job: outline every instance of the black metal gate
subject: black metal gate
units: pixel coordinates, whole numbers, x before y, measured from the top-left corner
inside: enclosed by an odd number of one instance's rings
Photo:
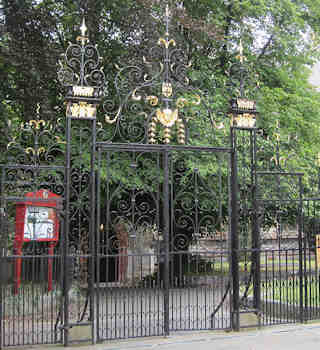
[[[106,85],[99,52],[89,41],[84,20],[76,43],[67,48],[59,73],[59,80],[66,88],[66,119],[51,123],[42,120],[38,109],[35,119],[5,130],[4,141],[1,145],[0,192],[0,346],[79,342],[159,335],[168,335],[171,331],[232,329],[237,330],[242,326],[241,312],[254,312],[258,318],[257,326],[308,320],[320,317],[319,263],[317,257],[320,223],[318,198],[303,198],[302,174],[258,167],[256,116],[255,102],[245,99],[242,90],[240,99],[232,100],[231,112],[234,125],[229,129],[224,118],[215,119],[206,106],[212,103],[199,89],[191,89],[186,71],[189,66],[189,59],[169,36],[169,10],[167,6],[165,17],[165,33],[141,64],[118,68],[112,99],[103,101],[105,115],[97,115],[97,107],[101,103]],[[275,155],[265,150],[264,141],[262,161]],[[201,138],[202,147],[188,144]]]
[[[233,132],[234,146],[236,150],[239,191],[238,243],[233,241],[233,245],[237,246],[237,267],[233,273],[234,284],[239,286],[235,294],[240,299],[233,304],[234,312],[245,313],[254,313],[257,317],[253,324],[262,326],[283,323],[303,322],[319,317],[319,251],[317,255],[317,240],[319,229],[319,199],[316,195],[311,198],[307,198],[303,186],[303,173],[287,172],[282,167],[285,163],[286,157],[281,157],[278,136],[274,145],[270,139],[267,144],[262,134],[260,137],[258,130],[236,128]],[[247,327],[246,322],[240,322],[239,327]],[[316,189],[314,194],[319,193]]]
[[[260,244],[261,248],[260,257],[260,296],[262,324],[288,323],[303,319],[303,308],[304,304],[302,299],[303,275],[304,241],[302,227],[302,173],[268,172],[257,172],[258,196],[257,200],[260,232]]]
[[[98,147],[97,236],[97,258],[96,271],[98,340],[167,334],[172,330],[211,329],[227,329],[231,327],[230,275],[230,235],[229,222],[225,219],[230,211],[229,175],[223,171],[229,168],[230,150],[226,149],[179,146],[144,145],[132,144],[128,145],[106,144],[100,143]],[[198,156],[205,157],[216,166],[205,181],[197,162]],[[122,176],[120,179],[116,170],[121,158],[121,164],[126,164],[126,169],[122,169]]]
[[[8,128],[3,135],[7,147],[2,151],[2,163],[0,167],[0,319],[0,347],[7,346],[54,343],[62,341],[61,334],[58,324],[62,311],[63,291],[62,275],[63,267],[63,260],[61,252],[61,242],[64,238],[64,232],[65,212],[63,206],[65,186],[65,167],[64,163],[65,145],[63,141],[63,127],[59,122],[55,125],[40,119],[38,114],[36,119],[23,124],[13,129]],[[55,241],[55,233],[59,235]]]
[[[259,265],[259,286],[258,291],[262,325],[286,323],[303,322],[314,319],[319,318],[319,271],[317,259],[315,235],[317,228],[313,221],[317,219],[318,200],[303,199],[302,173],[268,172],[257,172],[258,194],[257,198],[260,233]]]

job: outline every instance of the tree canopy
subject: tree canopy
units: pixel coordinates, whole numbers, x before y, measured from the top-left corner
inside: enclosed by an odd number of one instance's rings
[[[225,138],[229,122],[227,114],[230,96],[237,93],[236,78],[232,72],[232,66],[239,64],[239,45],[242,40],[245,59],[244,64],[259,83],[259,89],[249,84],[247,93],[257,99],[260,114],[258,125],[270,139],[276,139],[280,129],[284,153],[293,152],[297,155],[289,159],[294,168],[305,168],[309,172],[314,172],[314,159],[317,153],[316,142],[318,136],[319,94],[308,82],[309,69],[319,57],[320,0],[209,0],[187,0],[182,1],[168,1],[172,14],[171,36],[175,38],[192,63],[189,75],[192,84],[200,85],[208,98],[207,103],[213,113],[218,143]],[[5,128],[5,121],[19,122],[34,119],[39,104],[42,119],[55,121],[64,115],[63,97],[64,92],[57,79],[58,61],[70,41],[75,41],[83,15],[85,16],[91,42],[96,44],[99,49],[107,80],[106,90],[109,99],[115,98],[114,80],[117,63],[126,64],[136,59],[142,59],[143,53],[155,45],[164,28],[162,18],[165,2],[156,0],[90,0],[84,1],[54,0],[2,0],[4,23],[1,28],[0,51],[0,98],[1,128]],[[208,130],[199,119],[191,122],[198,131],[199,138],[191,141],[201,145],[202,135]],[[234,83],[230,91],[230,80]]]

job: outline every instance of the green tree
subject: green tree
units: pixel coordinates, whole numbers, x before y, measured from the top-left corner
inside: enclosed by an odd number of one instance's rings
[[[247,94],[257,99],[260,114],[258,126],[263,127],[265,135],[271,138],[278,132],[276,127],[279,122],[284,143],[283,152],[295,152],[296,156],[289,159],[293,168],[303,168],[312,174],[312,163],[316,151],[314,142],[317,137],[318,105],[318,93],[307,83],[308,70],[317,58],[320,10],[319,1],[267,0],[250,1],[242,0],[190,1],[168,1],[172,12],[171,35],[185,51],[192,65],[189,75],[192,85],[200,86],[206,95],[205,102],[211,109],[211,120],[198,117],[190,119],[190,128],[194,131],[190,141],[198,146],[212,141],[217,145],[227,145],[229,121],[227,114],[229,97],[237,93],[237,83],[230,87],[230,79],[235,83],[237,79],[231,68],[238,63],[240,38],[244,47],[245,65],[250,67],[252,75],[258,74],[260,90],[248,85]],[[102,57],[108,84],[108,99],[116,101],[116,93],[113,82],[116,72],[115,63],[126,64],[142,57],[164,32],[162,17],[165,3],[156,0],[80,1],[44,0],[40,1],[22,0],[3,0],[6,25],[1,37],[0,45],[1,111],[3,119],[27,121],[34,118],[37,105],[41,105],[41,118],[54,120],[64,116],[63,96],[64,92],[57,79],[57,61],[66,48],[68,41],[75,41],[83,14],[86,18],[91,42],[96,43]],[[212,166],[205,159],[200,163],[202,174],[207,174]],[[214,120],[214,129],[206,126]],[[193,114],[197,108],[192,108],[189,113]],[[104,124],[102,128],[109,129],[109,125]],[[200,107],[200,116],[205,110]],[[101,112],[101,122],[105,113]]]

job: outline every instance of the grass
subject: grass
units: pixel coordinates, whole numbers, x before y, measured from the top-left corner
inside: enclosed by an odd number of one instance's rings
[[[264,256],[260,258],[261,273],[262,273],[286,272],[290,273],[299,271],[299,258],[279,258],[276,255],[273,260],[264,258]],[[189,267],[186,267],[185,275],[193,276],[197,275],[202,276],[207,276],[221,274],[228,274],[230,269],[230,265],[228,261],[218,261],[216,262],[210,262],[200,263],[194,264]],[[239,273],[248,273],[251,269],[251,262],[249,258],[245,261],[239,261]],[[307,272],[314,271],[320,268],[317,265],[314,257],[312,257],[312,260],[307,259],[304,267]]]
[[[262,299],[267,300],[272,300],[287,304],[292,304],[299,305],[300,301],[300,281],[299,277],[295,277],[284,280],[280,280],[276,279],[266,281],[262,281],[261,286],[261,295]],[[302,288],[302,294],[304,305],[318,307],[320,307],[320,283],[319,279],[313,278],[303,279]],[[253,285],[251,284],[248,291],[247,296],[253,296]],[[244,293],[246,287],[241,285],[240,289],[240,293]]]
[[[261,288],[262,297],[266,299],[271,299],[279,301],[290,304],[299,304],[301,296],[300,293],[300,278],[293,278],[282,281],[277,280],[266,283],[262,283],[262,290]],[[320,307],[320,287],[318,279],[305,280],[304,278],[302,285],[302,295],[304,304],[317,306]]]

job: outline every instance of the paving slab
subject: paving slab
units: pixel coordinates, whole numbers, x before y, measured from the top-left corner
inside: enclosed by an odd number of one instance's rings
[[[176,332],[167,337],[157,337],[129,339],[118,341],[111,341],[100,344],[93,345],[87,344],[73,344],[67,347],[60,345],[37,346],[14,348],[10,347],[10,350],[16,349],[53,350],[65,349],[72,350],[76,349],[83,350],[146,350],[150,349],[157,350],[258,350],[320,350],[320,323],[311,324],[276,326],[254,330],[248,330],[240,332],[221,332],[211,331],[189,332]]]

